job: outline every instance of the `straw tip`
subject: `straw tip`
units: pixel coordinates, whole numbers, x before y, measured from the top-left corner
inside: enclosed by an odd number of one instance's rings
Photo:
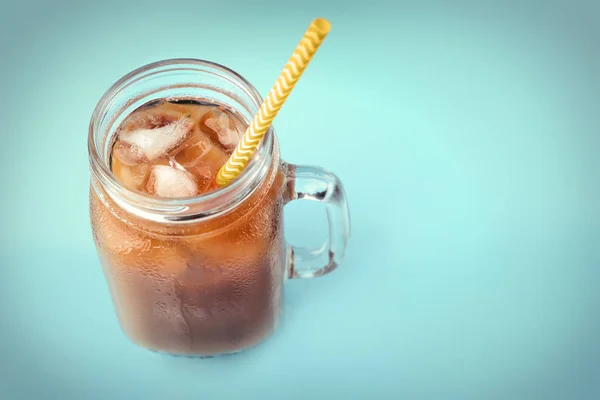
[[[331,28],[331,24],[330,23],[327,19],[321,18],[316,18],[313,22],[313,26],[323,33],[327,33],[329,32]]]

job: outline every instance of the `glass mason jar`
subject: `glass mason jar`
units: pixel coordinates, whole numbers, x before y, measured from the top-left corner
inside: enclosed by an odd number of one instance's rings
[[[96,247],[122,329],[133,342],[152,350],[175,354],[205,356],[237,352],[261,342],[270,336],[277,326],[282,304],[283,283],[286,279],[316,277],[332,271],[343,259],[350,230],[349,213],[342,184],[336,176],[322,168],[287,164],[280,159],[278,144],[273,128],[267,132],[254,157],[239,177],[227,186],[207,194],[183,199],[158,198],[127,189],[116,180],[109,167],[111,148],[116,130],[125,117],[142,105],[156,99],[200,99],[224,106],[249,123],[262,102],[261,96],[251,84],[232,70],[210,62],[190,59],[178,59],[157,62],[135,70],[114,84],[100,100],[91,119],[88,145],[91,174],[90,197],[90,215]],[[298,198],[325,203],[329,222],[329,239],[321,249],[311,250],[288,245],[283,238],[283,206]]]

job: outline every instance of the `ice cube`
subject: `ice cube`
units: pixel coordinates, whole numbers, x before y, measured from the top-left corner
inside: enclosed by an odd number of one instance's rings
[[[178,163],[184,166],[189,166],[195,164],[200,160],[205,157],[212,148],[211,140],[201,132],[195,132],[192,138],[185,143],[185,147],[175,155],[175,158]]]
[[[190,136],[193,125],[193,121],[189,118],[184,118],[158,128],[151,129],[143,128],[130,131],[121,132],[118,141],[115,145],[113,152],[121,161],[129,165],[134,165],[138,163],[152,161],[160,157],[164,156],[183,142],[186,138]]]
[[[185,167],[184,167],[180,164],[172,157],[168,159],[168,165],[172,167],[173,168],[183,171],[186,171]]]
[[[233,150],[237,145],[240,139],[240,134],[232,118],[225,113],[218,109],[214,108],[203,116],[200,121],[200,128],[210,135],[211,139],[215,142],[219,142],[226,150]]]
[[[151,170],[146,187],[147,193],[167,198],[186,197],[195,195],[199,193],[198,185],[195,177],[190,173],[170,166],[160,165],[154,165]]]
[[[174,156],[174,162],[182,166],[188,171],[194,174],[197,179],[201,193],[208,191],[210,184],[217,172],[226,162],[229,156],[222,148],[213,144],[209,138],[202,132],[197,130],[192,138],[186,142],[187,146]]]
[[[218,136],[219,142],[223,145],[225,149],[232,150],[236,147],[240,139],[239,132],[234,128],[232,129],[224,129],[218,132]]]
[[[190,115],[189,111],[184,109],[176,109],[169,106],[171,104],[161,100],[161,101],[144,106],[142,108],[135,111],[126,118],[122,125],[122,131],[131,131],[139,129],[155,129],[175,122],[185,117]]]
[[[229,154],[219,147],[214,145],[214,143],[203,132],[197,131],[191,139],[187,142],[187,146],[174,156],[178,163],[187,168],[188,167],[201,164],[206,164],[216,171],[226,162],[229,157]]]
[[[118,157],[114,156],[112,158],[112,172],[123,185],[129,189],[136,190],[141,190],[150,169],[149,165],[144,163],[133,165],[129,165],[123,162]]]

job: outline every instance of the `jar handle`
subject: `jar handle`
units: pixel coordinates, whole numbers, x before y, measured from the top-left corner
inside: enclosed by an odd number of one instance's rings
[[[309,249],[290,245],[291,252],[288,260],[288,278],[308,278],[317,277],[331,272],[343,261],[350,233],[350,221],[349,210],[343,185],[336,175],[320,167],[285,164],[283,169],[286,173],[286,181],[287,189],[286,204],[295,200],[308,200],[320,202],[325,204],[328,219],[329,237],[320,249]]]

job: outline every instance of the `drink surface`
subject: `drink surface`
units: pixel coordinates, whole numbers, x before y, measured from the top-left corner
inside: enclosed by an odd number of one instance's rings
[[[206,193],[216,188],[215,178],[219,168],[225,164],[247,127],[234,113],[220,106],[196,100],[158,100],[147,104],[137,109],[124,120],[118,131],[111,156],[111,169],[119,181],[127,188],[166,198],[185,197]]]
[[[276,327],[280,310],[286,258],[286,249],[283,238],[283,194],[284,178],[278,161],[273,161],[268,175],[255,191],[226,213],[182,226],[163,224],[145,220],[118,207],[102,187],[92,184],[90,199],[91,220],[97,248],[121,326],[130,339],[146,348],[169,353],[205,356],[239,351],[267,339]],[[190,100],[176,102],[161,100],[139,108],[126,118],[117,132],[110,163],[115,176],[126,187],[156,196],[172,198],[196,195],[214,190],[213,182],[219,168],[224,164],[246,127],[232,112],[217,106]]]

